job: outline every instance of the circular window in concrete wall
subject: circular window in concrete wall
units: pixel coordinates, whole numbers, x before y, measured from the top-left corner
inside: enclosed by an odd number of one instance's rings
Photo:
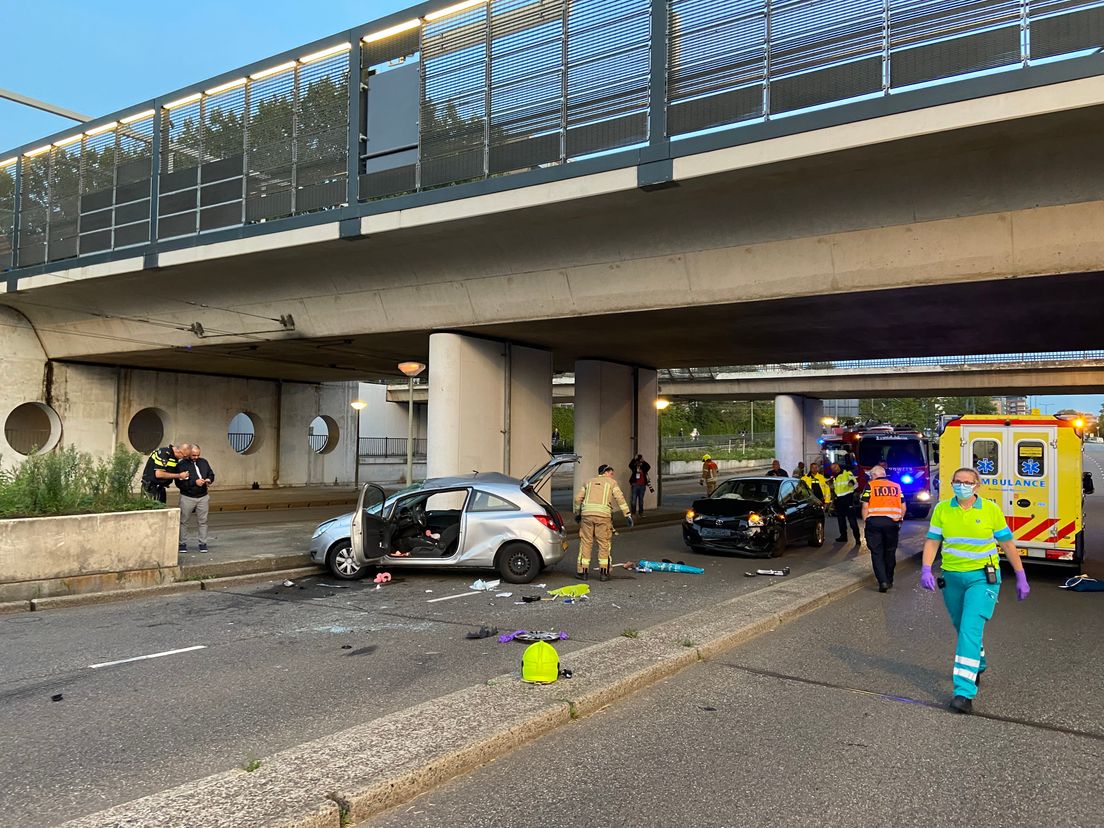
[[[339,441],[339,426],[333,418],[325,415],[321,415],[314,418],[308,426],[308,440],[310,448],[317,454],[328,454],[336,448]]]
[[[249,412],[238,412],[230,421],[227,434],[230,445],[237,454],[246,455],[254,453],[259,447],[260,420],[256,415]]]
[[[55,411],[47,405],[37,402],[28,402],[18,406],[10,412],[5,422],[5,437],[7,442],[15,451],[24,456],[51,450],[58,444],[61,436],[61,420]]]
[[[168,421],[168,414],[160,409],[152,408],[145,408],[140,410],[131,418],[128,428],[128,439],[132,447],[137,451],[143,453],[149,453],[164,444]]]

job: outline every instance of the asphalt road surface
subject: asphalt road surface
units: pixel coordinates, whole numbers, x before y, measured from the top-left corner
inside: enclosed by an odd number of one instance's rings
[[[517,669],[523,646],[463,637],[484,623],[503,629],[565,629],[572,637],[559,648],[568,667],[572,650],[669,619],[750,590],[769,588],[772,579],[743,577],[756,562],[722,556],[694,556],[683,548],[679,526],[624,532],[615,539],[615,560],[666,557],[700,564],[705,575],[621,574],[608,584],[592,583],[593,597],[585,603],[513,603],[538,588],[506,586],[507,599],[467,591],[477,572],[404,573],[401,581],[376,591],[371,583],[340,584],[320,576],[286,587],[275,583],[0,618],[4,646],[0,688],[0,804],[6,825],[47,826],[213,773]],[[828,621],[838,609],[824,610],[772,636],[806,635],[745,665],[734,652],[735,667],[699,681],[703,691],[722,676],[741,674],[739,698],[759,697],[754,682],[778,682],[800,694],[781,704],[765,699],[760,715],[786,721],[792,704],[814,711],[814,694],[839,694],[844,699],[863,695],[834,685],[862,687],[870,675],[889,680],[923,653],[923,670],[890,691],[916,699],[908,715],[943,716],[922,702],[936,700],[950,652],[945,620],[929,606],[922,628],[930,643],[910,643],[877,673],[857,655],[865,647],[886,657],[875,631],[897,629],[883,619],[848,628]],[[1099,628],[1082,640],[1070,637],[1065,623],[1072,603],[1035,600],[1022,606],[1048,620],[1022,629],[1010,626],[1020,609],[1002,602],[998,619],[1034,644],[1029,652],[1050,655],[1048,674],[1069,676],[1070,684],[1058,690],[1072,699],[1054,722],[1076,730],[1085,669],[1099,670]],[[793,577],[857,554],[855,547],[829,544],[819,551],[794,546],[777,563],[792,566]],[[586,782],[564,786],[565,769],[540,774],[571,794],[587,787],[614,801],[628,796],[622,785],[585,772]],[[1014,663],[994,638],[993,700],[1004,683],[1022,692],[1023,684],[1011,680]],[[695,764],[730,767],[732,744],[697,743]],[[638,712],[648,699],[682,708],[653,691],[608,713],[631,716],[634,731],[653,719]],[[527,785],[499,788],[487,799],[528,806]],[[572,582],[568,559],[542,580],[550,588]],[[888,596],[863,595],[875,608],[895,605],[910,593],[900,587]],[[748,723],[711,721],[708,731],[740,737]],[[908,524],[904,549],[917,550],[924,523]],[[1095,595],[1059,595],[1095,608]],[[800,672],[802,655],[811,659],[812,680]],[[588,770],[594,762],[571,759],[566,766]],[[789,679],[752,671],[760,663]],[[1104,526],[1104,509],[1094,507],[1095,522]],[[843,712],[829,703],[829,724]],[[633,760],[633,773],[642,776],[648,767]],[[767,755],[764,767],[779,767],[780,759]],[[844,604],[849,619],[856,611],[855,599]],[[1040,576],[1035,590],[1055,589]],[[1039,638],[1056,627],[1055,642]],[[429,603],[451,594],[465,597]]]
[[[367,823],[360,828],[501,825],[523,820],[550,826],[586,826],[598,824],[729,826],[1009,825],[1100,826],[1098,793],[1104,748],[1104,593],[1071,593],[1058,588],[1068,573],[1031,567],[1032,596],[1018,604],[1009,575],[985,639],[990,662],[971,718],[948,712],[955,636],[938,595],[918,589],[918,561],[898,565],[897,587],[885,595],[866,589],[684,672],[594,716],[571,725]],[[1087,498],[1090,572],[1104,578],[1104,494]],[[1101,486],[1100,453],[1090,449],[1087,466]]]
[[[477,577],[493,577],[489,571],[396,572],[400,580],[377,591],[369,581],[339,583],[323,576],[304,579],[288,588],[277,582],[0,618],[4,665],[0,680],[0,809],[8,823],[30,828],[49,825],[211,774],[517,669],[524,646],[464,638],[485,623],[502,629],[564,629],[572,636],[559,648],[569,666],[572,650],[617,636],[627,628],[642,629],[744,592],[769,587],[773,579],[743,575],[764,562],[735,557],[694,555],[683,547],[679,525],[623,532],[615,538],[614,561],[639,558],[685,560],[705,567],[705,575],[631,574],[619,569],[610,583],[591,582],[593,597],[584,603],[513,603],[542,589],[502,585],[509,598],[471,592],[467,586]],[[793,577],[857,554],[855,547],[829,543],[819,551],[796,545],[773,563],[792,566]],[[574,582],[570,557],[538,580],[550,588]],[[924,526],[913,523],[908,532],[918,535]],[[449,594],[463,597],[430,603]]]

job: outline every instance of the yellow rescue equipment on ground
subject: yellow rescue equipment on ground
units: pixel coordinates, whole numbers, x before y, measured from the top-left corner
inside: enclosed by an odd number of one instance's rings
[[[954,471],[962,467],[973,467],[981,477],[980,495],[997,503],[1001,507],[1023,559],[1077,565],[1084,557],[1082,437],[1075,422],[1050,415],[1027,415],[964,415],[947,423],[940,439],[940,500],[952,497],[951,483]]]

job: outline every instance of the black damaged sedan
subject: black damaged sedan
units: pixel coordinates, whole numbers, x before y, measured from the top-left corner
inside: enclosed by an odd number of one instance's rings
[[[804,483],[797,479],[772,477],[745,477],[726,480],[717,487],[711,496],[694,502],[683,523],[683,539],[694,552],[734,552],[751,555],[775,557],[781,555],[789,544],[804,544],[815,547],[823,546],[825,538],[825,508]]]

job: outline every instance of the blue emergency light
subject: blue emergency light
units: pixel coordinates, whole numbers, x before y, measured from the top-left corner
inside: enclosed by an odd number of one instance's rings
[[[901,478],[901,482],[905,484],[910,484],[914,482],[913,476],[909,474],[904,474]]]

